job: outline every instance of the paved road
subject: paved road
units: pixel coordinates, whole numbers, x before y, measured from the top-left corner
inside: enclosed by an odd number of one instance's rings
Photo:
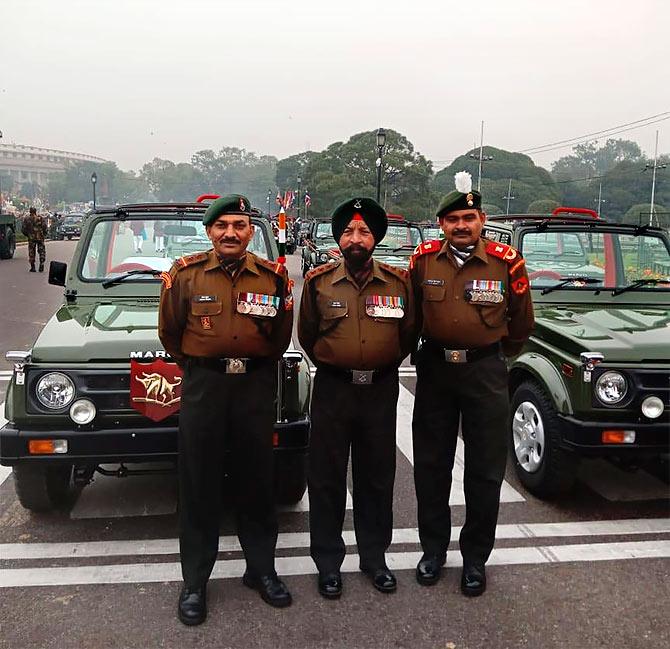
[[[560,503],[545,503],[527,495],[509,471],[503,490],[498,541],[488,571],[490,586],[484,597],[470,601],[458,593],[460,566],[456,540],[452,544],[445,579],[430,589],[415,583],[412,570],[419,556],[415,522],[410,426],[414,387],[413,368],[402,368],[398,424],[394,540],[388,563],[398,571],[399,591],[389,597],[376,592],[358,571],[350,504],[345,523],[347,547],[345,594],[339,602],[327,602],[318,596],[308,548],[307,501],[281,511],[278,568],[293,591],[295,603],[289,610],[272,610],[239,582],[243,567],[231,517],[222,520],[221,554],[209,592],[210,614],[206,625],[187,630],[174,617],[179,580],[174,478],[96,479],[68,509],[39,517],[23,510],[18,503],[7,471],[0,471],[0,647],[269,647],[405,647],[438,649],[488,647],[670,647],[670,514],[667,485],[648,473],[627,474],[599,462],[585,464],[577,490]],[[27,274],[26,249],[19,248],[15,260],[0,262],[0,350],[27,347],[60,301],[62,290],[47,285],[45,275]],[[452,502],[456,526],[464,523],[458,464]],[[76,243],[61,242],[48,245],[49,257],[68,261]],[[296,256],[288,261],[298,295],[302,285]],[[0,403],[7,384],[0,374]],[[11,295],[11,309],[3,307]]]

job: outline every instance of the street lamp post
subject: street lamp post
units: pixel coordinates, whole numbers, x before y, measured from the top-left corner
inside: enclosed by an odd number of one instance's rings
[[[606,202],[606,200],[602,198],[602,182],[603,181],[599,182],[599,189],[598,198],[596,199],[597,205],[597,215],[599,219],[601,216],[601,207],[602,203]]]
[[[473,159],[478,159],[478,172],[477,191],[481,193],[482,166],[483,161],[489,161],[493,160],[493,156],[489,155],[483,156],[483,142],[484,120],[481,123],[481,133],[480,140],[479,155],[477,156],[473,153],[469,154],[469,157]]]
[[[379,127],[377,131],[376,136],[376,140],[378,155],[376,162],[377,172],[377,178],[376,199],[379,204],[381,196],[382,164],[383,151],[386,143],[386,134],[383,128]]]
[[[96,191],[97,175],[94,171],[91,176],[91,180],[93,193],[93,210],[97,209],[96,208]]]
[[[272,191],[269,187],[267,194],[267,211],[268,219],[270,219],[270,206],[272,194]]]
[[[510,201],[515,199],[515,197],[511,195],[511,190],[512,180],[511,178],[509,179],[507,195],[502,198],[507,201],[506,202],[506,215],[509,215]]]
[[[658,146],[659,130],[656,131],[655,150],[653,165],[646,164],[643,172],[651,168],[652,170],[652,183],[651,190],[650,209],[649,226],[653,225],[655,191],[656,177],[656,170],[659,168],[664,169],[667,167],[666,163],[658,165]]]

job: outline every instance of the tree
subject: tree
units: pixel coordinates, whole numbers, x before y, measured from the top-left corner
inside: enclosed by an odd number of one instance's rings
[[[510,179],[512,179],[512,193],[515,198],[510,207],[510,211],[517,213],[524,213],[531,202],[538,199],[558,200],[559,193],[552,178],[544,168],[536,166],[530,157],[523,154],[511,152],[486,145],[483,149],[483,156],[492,156],[493,160],[483,162],[481,192],[485,203],[496,206],[502,211],[506,211],[506,202],[504,198],[507,194]],[[473,188],[477,187],[479,149],[476,148],[458,157],[448,166],[436,174],[432,184],[433,188],[439,195],[443,195],[454,189],[454,174],[460,171],[469,171],[473,178]]]
[[[176,164],[172,161],[155,158],[152,162],[144,164],[140,173],[141,178],[146,182],[154,196],[161,202],[193,202],[198,195],[206,192],[206,186],[202,173],[195,169],[191,164],[185,163]]]
[[[559,202],[555,200],[549,199],[540,199],[533,202],[529,204],[527,208],[526,213],[531,214],[550,214],[555,208],[560,206]]]
[[[310,213],[317,215],[327,215],[340,203],[354,195],[375,197],[376,193],[376,131],[366,131],[353,136],[346,142],[335,142],[319,153],[307,152],[279,162],[277,167],[283,175],[278,181],[285,177],[289,182],[296,177],[298,168],[302,171],[302,187],[309,190],[312,203]],[[420,220],[432,216],[436,202],[430,188],[432,165],[426,158],[415,150],[413,144],[403,135],[388,128],[386,132],[386,143],[383,158],[381,201],[387,212],[401,214],[408,218]]]
[[[637,225],[649,223],[651,211],[651,203],[647,202],[633,205],[622,217],[622,222]],[[662,212],[666,212],[666,207],[655,202],[654,205],[654,210],[655,214]],[[653,220],[653,225],[657,225],[656,214]]]
[[[503,214],[503,210],[496,205],[492,204],[481,204],[481,208],[484,213],[488,215],[492,215]]]

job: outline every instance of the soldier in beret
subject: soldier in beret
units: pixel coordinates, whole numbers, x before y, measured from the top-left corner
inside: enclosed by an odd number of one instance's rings
[[[397,368],[412,347],[414,320],[412,293],[407,272],[372,260],[374,246],[384,238],[387,227],[386,213],[379,204],[369,198],[353,198],[338,207],[332,215],[332,231],[342,253],[341,261],[318,267],[307,274],[302,295],[298,329],[300,343],[317,368],[311,404],[312,420],[308,477],[310,508],[311,553],[318,570],[318,590],[327,599],[337,599],[342,593],[341,565],[345,555],[342,527],[345,512],[348,457],[352,456],[354,522],[361,570],[369,576],[375,588],[384,593],[396,591],[396,578],[386,565],[385,554],[392,537],[392,505],[395,468],[396,407],[399,389]]]
[[[485,240],[481,236],[486,216],[481,210],[481,194],[473,190],[470,173],[456,173],[456,189],[443,198],[436,214],[446,242],[430,241],[420,245],[412,259],[410,274],[417,305],[417,325],[421,336],[416,357],[417,379],[413,420],[414,471],[418,508],[418,528],[424,554],[416,569],[416,578],[421,585],[435,584],[440,577],[451,535],[449,499],[453,466],[460,420],[465,452],[464,487],[467,519],[460,535],[460,549],[463,559],[461,590],[466,595],[479,596],[486,588],[485,564],[493,547],[498,513],[500,487],[505,473],[509,402],[507,369],[504,356],[518,353],[533,327],[533,312],[524,261],[518,252],[509,246]]]
[[[160,301],[159,336],[166,350],[184,370],[179,425],[179,518],[181,563],[184,582],[178,604],[178,617],[186,625],[200,624],[206,617],[206,585],[217,557],[221,508],[224,449],[230,450],[238,536],[248,565],[242,583],[259,591],[262,598],[276,608],[291,605],[291,593],[277,576],[273,561],[278,531],[273,498],[273,447],[274,401],[276,393],[276,363],[290,343],[293,319],[289,280],[285,268],[246,251],[254,232],[249,201],[242,195],[228,195],[213,201],[202,218],[213,249],[177,260],[165,280]]]

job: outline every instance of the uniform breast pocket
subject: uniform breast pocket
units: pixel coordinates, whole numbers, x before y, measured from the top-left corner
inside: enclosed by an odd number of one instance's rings
[[[425,301],[430,302],[440,302],[444,301],[446,293],[446,288],[443,286],[439,286],[423,285],[423,297]]]
[[[222,311],[222,305],[221,301],[197,301],[195,300],[191,302],[191,313],[199,322],[198,330],[206,334],[217,334],[217,321]]]
[[[333,329],[348,316],[349,311],[347,302],[339,300],[321,299],[319,303],[320,327],[319,325],[320,332],[329,331]]]

